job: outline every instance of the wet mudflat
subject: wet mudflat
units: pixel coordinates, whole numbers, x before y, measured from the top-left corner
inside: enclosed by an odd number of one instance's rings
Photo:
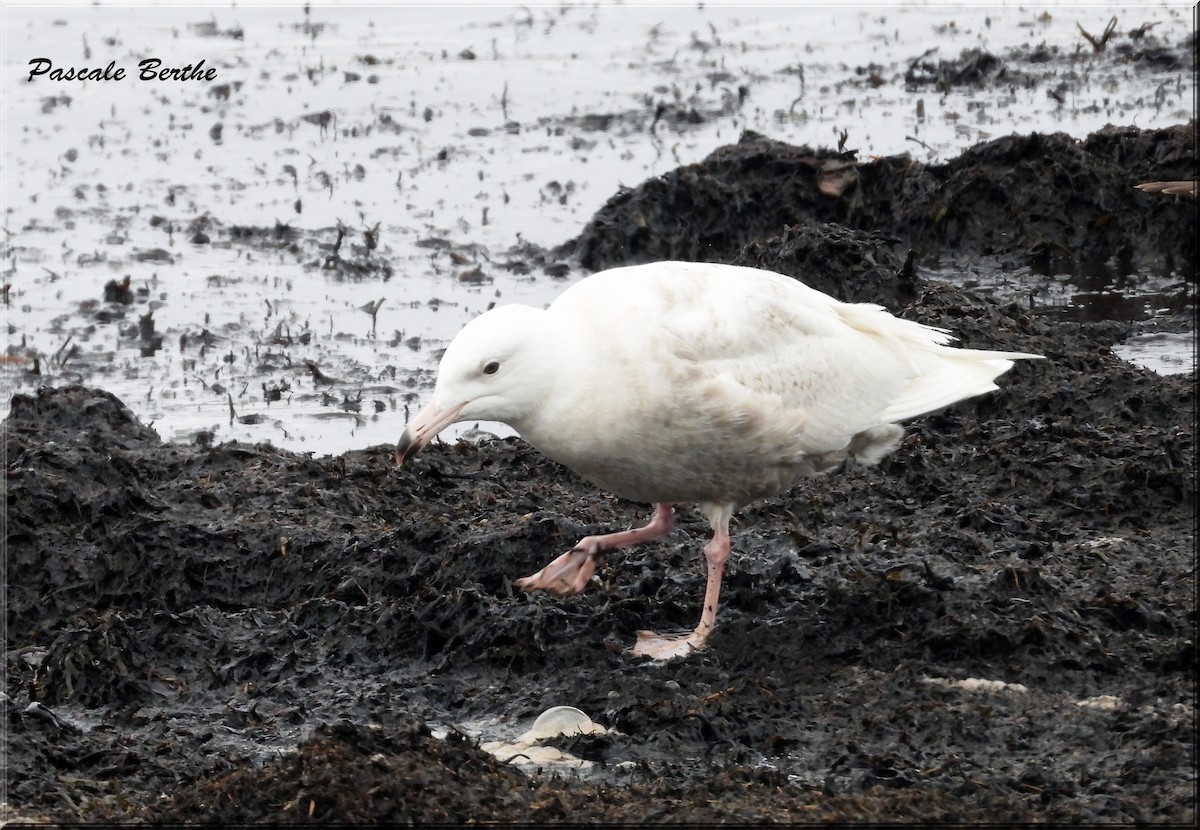
[[[708,524],[685,509],[672,539],[612,556],[587,592],[572,599],[522,595],[510,586],[587,534],[642,522],[649,510],[595,490],[514,438],[433,446],[401,470],[384,444],[324,458],[266,444],[165,441],[94,375],[17,394],[4,421],[7,549],[5,731],[9,814],[58,821],[866,820],[1191,822],[1195,809],[1194,372],[1164,377],[1114,356],[1111,345],[1132,333],[1189,331],[1194,310],[1194,204],[1132,190],[1138,180],[1194,176],[1193,126],[1109,129],[1075,142],[1064,136],[1002,136],[940,163],[784,143],[754,132],[608,199],[574,239],[493,254],[516,274],[678,257],[771,267],[845,299],[883,303],[901,315],[953,329],[967,346],[1039,351],[1048,360],[1015,366],[996,392],[910,423],[903,446],[876,469],[834,472],[739,512],[718,631],[702,654],[660,666],[627,655],[635,630],[690,627],[704,582],[700,552]],[[1000,296],[931,278],[941,262],[981,263],[1018,281],[1028,267],[1075,270],[1087,259],[1118,273],[1142,268],[1166,274],[1151,314],[1080,320],[1019,283]],[[612,732],[550,741],[590,766],[505,765],[481,748],[494,735],[522,731],[543,709],[575,705]],[[305,258],[321,248],[314,234],[247,233],[213,222],[206,232],[248,252]],[[331,267],[373,261],[347,247]],[[1009,60],[1010,72],[1045,65]]]

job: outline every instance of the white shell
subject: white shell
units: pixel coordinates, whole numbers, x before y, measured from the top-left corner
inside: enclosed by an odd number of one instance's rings
[[[591,734],[595,730],[595,726],[589,716],[579,709],[571,706],[555,706],[548,709],[538,716],[528,734],[535,740],[543,740],[561,735]]]

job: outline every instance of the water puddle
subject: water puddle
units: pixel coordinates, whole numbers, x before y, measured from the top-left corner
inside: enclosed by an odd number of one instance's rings
[[[1189,319],[1195,314],[1195,286],[1173,273],[1123,273],[1102,264],[1089,264],[1074,273],[1039,273],[1032,268],[1004,269],[997,263],[969,265],[959,269],[943,267],[921,272],[929,278],[971,288],[1002,300],[1017,303],[1057,319],[1081,322],[1116,321],[1135,323],[1146,330],[1112,346],[1114,353],[1123,359],[1163,375],[1194,372],[1196,364],[1196,340],[1194,331],[1156,331],[1158,320],[1169,320],[1178,327],[1180,318]]]
[[[1154,333],[1135,336],[1114,347],[1113,352],[1123,359],[1163,375],[1194,373],[1196,368],[1196,332],[1183,332],[1181,333]]]

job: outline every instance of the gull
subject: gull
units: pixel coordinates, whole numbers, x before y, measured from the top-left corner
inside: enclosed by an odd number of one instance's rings
[[[789,277],[760,269],[711,263],[661,262],[599,271],[569,287],[545,309],[519,305],[498,306],[469,321],[444,351],[431,400],[409,423],[398,443],[395,460],[402,465],[451,423],[477,419],[505,422],[537,450],[618,497],[655,505],[651,520],[640,528],[586,537],[538,572],[514,582],[521,590],[573,595],[587,587],[604,552],[665,538],[675,526],[675,504],[697,503],[713,528],[704,550],[707,581],[699,623],[688,635],[671,637],[640,630],[632,653],[663,661],[702,649],[715,629],[722,580],[731,548],[729,522],[736,509],[780,493],[799,478],[827,473],[849,461],[872,466],[898,447],[904,429],[898,423],[996,389],[995,379],[1020,359],[1042,357],[1036,354],[954,348],[949,331],[900,318],[878,305],[842,302]]]

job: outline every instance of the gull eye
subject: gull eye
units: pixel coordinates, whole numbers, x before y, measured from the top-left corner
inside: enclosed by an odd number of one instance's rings
[[[482,370],[484,374],[491,375],[496,373],[500,367],[500,363],[497,361],[491,361],[484,366]]]

